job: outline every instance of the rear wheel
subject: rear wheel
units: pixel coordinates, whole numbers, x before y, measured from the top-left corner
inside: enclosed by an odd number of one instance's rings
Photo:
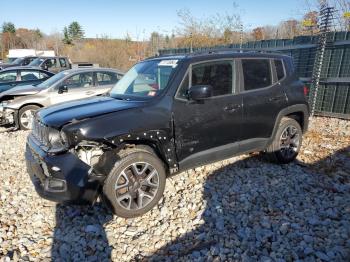
[[[142,215],[150,210],[158,203],[162,196],[165,188],[166,175],[163,163],[158,157],[151,152],[143,150],[132,149],[131,151],[124,153],[111,171],[106,180],[103,189],[104,197],[107,199],[115,214],[124,218],[129,218]]]
[[[41,107],[34,105],[30,105],[24,107],[19,110],[18,119],[18,125],[19,129],[24,130],[30,130],[32,127],[32,122],[35,111],[36,111]]]
[[[267,150],[267,155],[268,159],[274,162],[286,164],[292,162],[297,156],[300,150],[302,142],[302,131],[300,125],[296,120],[289,118],[283,118],[276,133],[275,137],[272,143]]]

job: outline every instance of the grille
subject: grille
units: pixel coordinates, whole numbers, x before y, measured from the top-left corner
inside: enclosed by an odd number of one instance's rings
[[[39,120],[35,118],[33,119],[32,130],[32,134],[38,142],[42,144],[43,146],[48,147],[49,143],[49,132],[48,127],[39,121]]]

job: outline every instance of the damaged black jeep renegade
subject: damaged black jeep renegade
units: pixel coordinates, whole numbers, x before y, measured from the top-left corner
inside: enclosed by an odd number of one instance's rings
[[[56,105],[38,111],[34,118],[32,133],[28,137],[26,152],[27,169],[39,195],[50,200],[66,203],[92,203],[99,197],[106,200],[116,215],[127,218],[141,215],[153,208],[162,197],[167,177],[185,170],[240,154],[252,152],[263,152],[276,162],[289,163],[295,159],[301,146],[303,133],[307,130],[309,113],[308,105],[305,96],[305,89],[294,73],[291,57],[274,54],[226,52],[220,52],[200,53],[178,56],[152,58],[136,64],[115,86],[108,95]]]

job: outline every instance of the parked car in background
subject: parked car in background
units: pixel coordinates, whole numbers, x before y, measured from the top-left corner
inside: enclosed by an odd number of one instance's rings
[[[37,56],[26,56],[28,57],[17,58],[11,62],[9,63],[1,63],[0,66],[0,70],[11,67],[21,66],[25,66],[29,65],[32,61],[38,58]]]
[[[295,74],[291,57],[275,54],[227,52],[211,52],[178,56],[158,57],[137,63],[112,89],[109,96],[81,100],[53,106],[38,111],[33,120],[33,128],[27,142],[26,153],[27,169],[38,193],[44,198],[65,203],[93,203],[100,195],[118,216],[126,218],[140,216],[154,207],[162,197],[167,177],[183,171],[240,154],[265,151],[271,160],[280,163],[289,163],[295,159],[301,147],[303,133],[307,131],[309,110],[306,98],[306,89]]]
[[[35,68],[14,67],[10,67],[10,68],[0,71],[0,93],[11,89],[15,87],[27,85],[35,85],[39,84],[54,75],[53,73],[43,70]]]
[[[32,117],[34,112],[40,108],[59,103],[105,94],[122,78],[123,72],[113,69],[91,68],[89,69],[73,69],[64,71],[57,74],[47,80],[36,86],[30,85],[23,87],[14,88],[6,92],[0,93],[0,124],[14,125],[23,130],[31,129]]]
[[[72,68],[71,63],[67,57],[39,57],[31,62],[28,66],[34,67],[38,67],[44,70],[51,71],[49,72],[57,73],[62,71],[67,70]]]

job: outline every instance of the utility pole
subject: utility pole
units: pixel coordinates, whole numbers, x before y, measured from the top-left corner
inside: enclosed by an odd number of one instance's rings
[[[243,41],[243,24],[240,24],[240,50],[242,53]]]
[[[334,7],[329,7],[327,3],[323,2],[320,9],[319,36],[318,43],[314,65],[313,70],[312,80],[310,93],[311,97],[311,105],[312,103],[311,112],[311,116],[314,116],[317,98],[320,82],[321,74],[324,58],[325,52],[327,45],[327,36],[330,31],[334,17],[333,18],[334,11],[335,13]]]
[[[193,53],[193,35],[191,31],[190,36],[190,53]]]

